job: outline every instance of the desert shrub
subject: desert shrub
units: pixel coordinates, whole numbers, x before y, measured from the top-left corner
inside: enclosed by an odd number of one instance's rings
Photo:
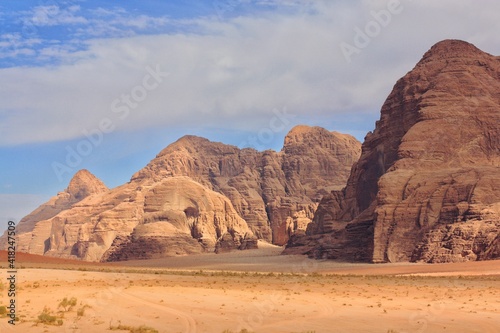
[[[159,333],[158,330],[154,329],[154,328],[143,325],[141,325],[141,326],[133,328],[130,331],[130,333]]]
[[[2,316],[2,317],[6,315],[7,314],[7,310],[6,306],[0,306],[0,316]]]
[[[41,323],[51,325],[62,325],[63,322],[62,319],[58,319],[57,317],[50,314],[50,308],[49,310],[46,306],[38,317],[38,322]]]
[[[73,296],[70,300],[66,297],[59,303],[58,307],[60,308],[61,306],[64,310],[65,311],[70,311],[77,303],[77,299],[74,297]]]
[[[119,325],[109,327],[110,330],[127,330],[131,333],[160,333],[155,329],[151,327],[143,325],[137,327],[133,327],[128,325],[124,325],[120,323]]]
[[[85,309],[87,308],[91,308],[92,307],[86,304],[84,305],[77,310],[77,315],[78,317],[82,317],[85,313]]]

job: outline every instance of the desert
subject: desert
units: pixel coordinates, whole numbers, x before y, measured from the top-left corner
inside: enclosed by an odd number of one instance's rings
[[[297,255],[278,256],[282,248],[262,244],[259,249],[218,254],[206,254],[163,259],[114,263],[91,263],[23,254],[19,256],[17,310],[18,320],[14,326],[8,324],[5,317],[1,322],[1,332],[180,332],[184,333],[221,332],[383,332],[497,332],[500,325],[500,261],[436,264],[401,263],[391,264],[342,263],[329,260],[316,260]],[[45,308],[56,319],[54,324],[44,323],[39,319]],[[64,299],[76,298],[76,304],[66,308],[59,306]],[[6,294],[2,293],[1,304],[8,304]],[[1,275],[8,275],[4,263]],[[6,253],[2,252],[2,263],[6,261]]]
[[[0,69],[0,332],[45,333],[125,332],[136,333],[500,333],[500,42],[497,35],[500,3],[486,2],[372,0],[368,1],[295,0],[129,1],[115,3],[92,0],[63,1],[28,0],[1,4]]]
[[[434,45],[408,74],[398,81],[383,106],[375,130],[367,134],[362,144],[353,137],[314,126],[295,125],[287,134],[281,151],[244,149],[191,135],[184,136],[161,151],[148,165],[132,175],[127,183],[111,189],[86,169],[78,170],[65,189],[22,219],[17,226],[1,237],[3,279],[0,306],[2,332],[109,332],[243,333],[370,332],[392,333],[427,332],[498,332],[500,326],[499,193],[499,58],[481,51],[472,44],[458,40],[445,40]]]

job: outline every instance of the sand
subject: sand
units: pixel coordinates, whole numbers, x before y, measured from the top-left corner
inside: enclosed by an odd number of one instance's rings
[[[109,327],[130,328],[119,332],[127,332],[142,325],[164,332],[200,333],[205,332],[239,332],[243,329],[253,332],[402,332],[500,332],[500,261],[435,265],[413,264],[353,264],[328,261],[313,261],[301,256],[278,256],[279,249],[271,248],[215,255],[208,255],[108,264],[91,264],[26,255],[18,255],[17,289],[17,314],[20,320],[15,327],[8,324],[8,318],[0,318],[0,332],[110,332]],[[37,323],[37,319],[45,307],[63,323],[59,326]],[[0,299],[0,304],[5,305],[9,300],[5,286],[8,272],[4,268],[0,272],[4,286]],[[58,306],[64,297],[78,299],[75,307],[67,311]],[[6,268],[5,259],[0,252],[1,267]]]

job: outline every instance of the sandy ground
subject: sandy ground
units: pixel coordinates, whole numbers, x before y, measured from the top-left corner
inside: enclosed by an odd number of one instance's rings
[[[129,326],[129,330],[115,330],[123,333],[144,324],[161,332],[205,333],[239,332],[243,329],[253,332],[382,332],[500,332],[500,261],[443,265],[399,264],[379,265],[338,263],[330,261],[313,261],[300,256],[277,256],[278,248],[256,250],[224,254],[174,258],[115,264],[86,264],[29,256],[18,255],[17,286],[17,315],[20,320],[15,327],[8,324],[8,318],[0,318],[0,332],[110,332],[109,327]],[[0,299],[0,305],[8,305],[6,259],[0,254],[3,288]],[[36,322],[45,307],[50,309],[51,314],[62,320],[61,327]],[[77,299],[77,305],[68,312],[58,305],[64,297]]]

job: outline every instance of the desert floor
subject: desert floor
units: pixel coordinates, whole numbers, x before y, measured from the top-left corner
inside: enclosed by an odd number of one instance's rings
[[[314,261],[301,256],[278,256],[279,248],[270,247],[254,250],[216,255],[208,255],[108,264],[93,264],[18,254],[17,261],[17,315],[20,320],[13,326],[8,324],[8,317],[0,318],[0,332],[110,332],[111,327],[117,332],[155,332],[137,328],[144,325],[160,332],[202,333],[243,332],[323,332],[500,332],[500,261],[434,265],[416,264],[351,264],[328,261]],[[0,306],[9,303],[5,254],[0,253],[0,264],[3,287],[1,292]],[[36,322],[45,307],[63,323],[59,326]],[[57,307],[65,297],[78,299],[73,309]]]

